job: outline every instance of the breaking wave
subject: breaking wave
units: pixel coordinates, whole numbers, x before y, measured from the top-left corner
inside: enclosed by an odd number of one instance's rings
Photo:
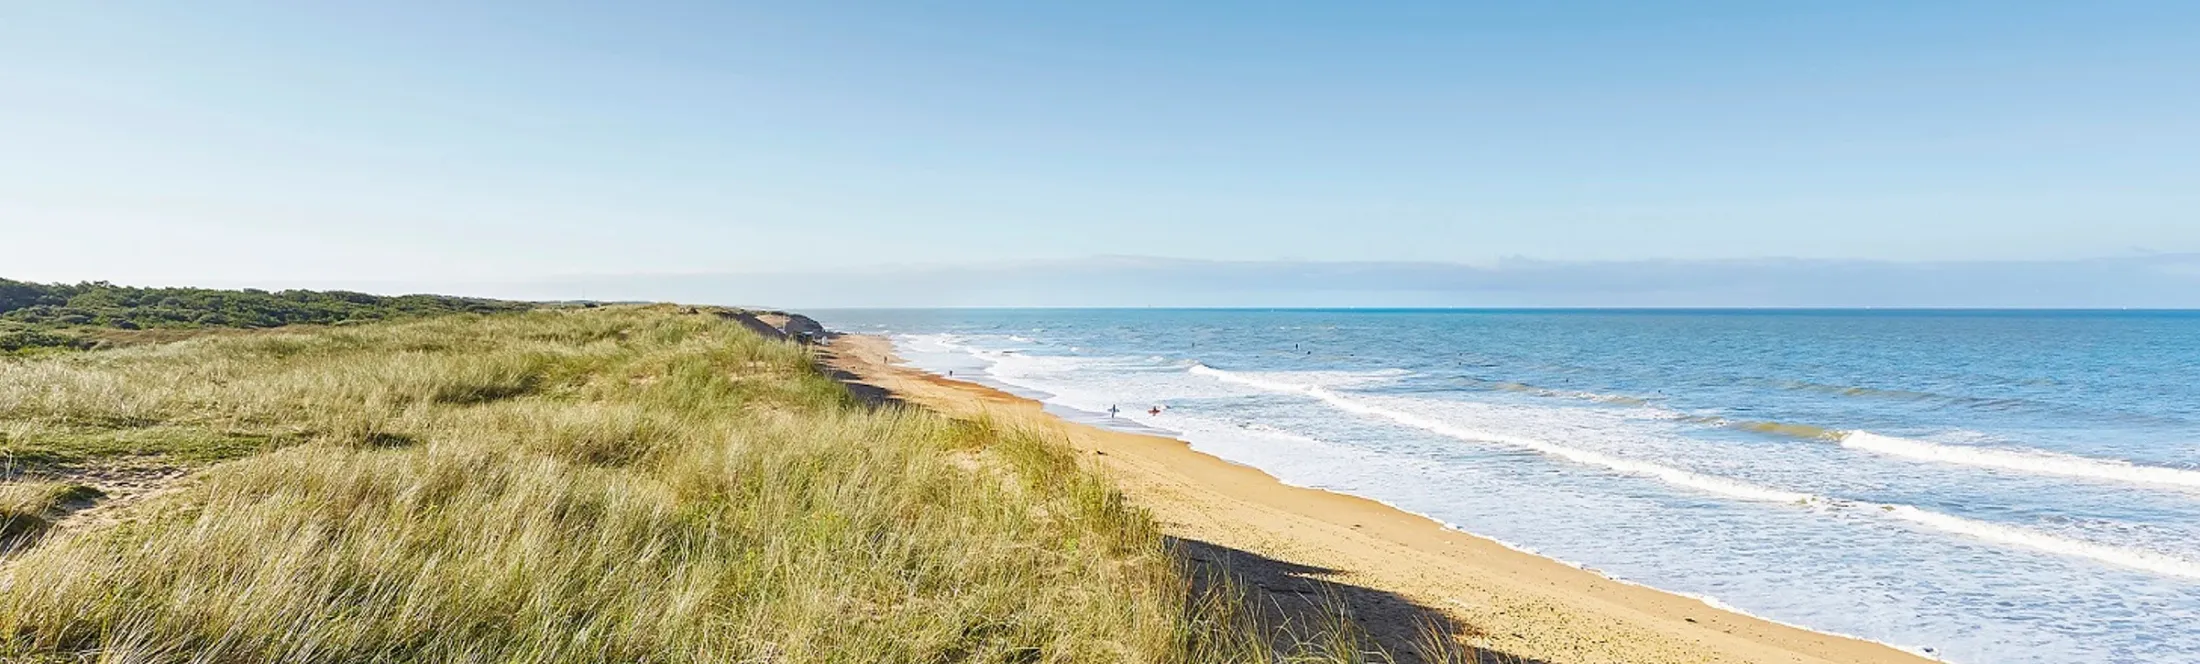
[[[2200,489],[2200,470],[2143,465],[2121,460],[2092,458],[2034,450],[2015,450],[1944,444],[1915,439],[1883,435],[1861,430],[1840,430],[1810,425],[1765,421],[1748,421],[1702,416],[1680,416],[1682,420],[1713,426],[1802,439],[1835,442],[1846,448],[1904,459],[2013,471],[2032,474]]]
[[[1930,511],[1914,506],[1839,499],[1770,487],[1562,445],[1538,439],[1476,430],[1347,397],[1322,386],[1274,381],[1193,363],[1187,371],[1221,381],[1273,392],[1311,397],[1343,411],[1385,419],[1414,428],[1465,441],[1515,446],[1583,465],[1597,466],[1621,473],[1654,478],[1673,485],[1742,500],[1790,504],[1855,513],[1874,513],[1909,523],[1990,542],[2090,560],[2163,575],[2200,579],[2200,562],[2153,551],[2095,543]],[[1844,445],[1859,432],[1843,436]]]
[[[1190,372],[1228,382],[1275,392],[1306,395],[1348,412],[1379,417],[1442,435],[1470,441],[1498,443],[1521,447],[1582,464],[1601,466],[1624,473],[1651,476],[1670,483],[1742,499],[1771,502],[1807,502],[1817,498],[1809,494],[1760,487],[1746,483],[1691,472],[1657,464],[1615,457],[1597,452],[1558,445],[1535,439],[1467,429],[1417,415],[1361,402],[1338,394],[1322,386],[1271,381],[1217,369],[1200,364],[1189,367]]]
[[[2200,488],[2200,471],[2134,464],[2119,460],[2098,459],[2043,452],[2016,451],[1941,444],[1912,439],[1880,435],[1865,431],[1849,431],[1840,435],[1838,440],[1843,447],[1885,455],[1918,460],[2018,471],[2027,473],[2195,488]]]

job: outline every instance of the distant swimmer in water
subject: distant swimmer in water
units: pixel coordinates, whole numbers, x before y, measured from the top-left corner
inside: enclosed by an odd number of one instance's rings
[[[1150,408],[1148,412],[1149,416],[1157,416],[1165,409],[1159,405]]]

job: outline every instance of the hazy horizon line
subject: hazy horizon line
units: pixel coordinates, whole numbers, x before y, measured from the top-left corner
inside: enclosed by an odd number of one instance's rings
[[[2153,253],[2133,256],[2054,260],[1956,261],[1902,261],[1867,259],[1740,259],[1596,261],[1505,260],[1489,265],[1419,261],[1219,260],[1129,256],[1029,260],[929,266],[818,267],[790,270],[591,274],[484,279],[405,277],[366,279],[206,279],[191,286],[234,288],[352,290],[380,293],[438,293],[522,300],[664,301],[800,309],[961,308],[1424,309],[1634,309],[2182,310],[2200,308],[2200,253]],[[116,284],[176,284],[176,279],[118,279]]]

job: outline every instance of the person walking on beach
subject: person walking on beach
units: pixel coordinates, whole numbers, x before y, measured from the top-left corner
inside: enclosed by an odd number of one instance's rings
[[[1111,404],[1110,408],[1107,411],[1111,419],[1117,417],[1119,410],[1116,405]]]

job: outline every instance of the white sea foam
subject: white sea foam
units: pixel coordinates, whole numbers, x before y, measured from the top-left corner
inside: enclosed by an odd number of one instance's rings
[[[1942,444],[1919,440],[1881,435],[1865,431],[1850,431],[1841,435],[1840,444],[1844,447],[1891,456],[1927,461],[2019,471],[2028,473],[2196,488],[2200,488],[2200,471],[2133,464],[2125,461],[2098,459],[2042,452],[2027,452]]]
[[[2169,576],[2200,579],[2200,562],[2157,552],[2087,542],[2015,527],[1963,518],[1904,505],[1879,505],[1880,511],[1893,517],[1942,530],[1996,543],[2019,546],[2052,553],[2079,557]]]
[[[1616,457],[1597,452],[1559,445],[1536,439],[1467,429],[1427,417],[1366,403],[1340,395],[1322,386],[1271,381],[1195,364],[1189,369],[1193,373],[1271,391],[1307,395],[1348,412],[1379,417],[1442,435],[1469,441],[1504,444],[1528,449],[1582,464],[1600,466],[1623,473],[1653,477],[1669,483],[1741,499],[1770,502],[1812,502],[1820,499],[1810,494],[1768,488],[1728,479],[1699,474],[1658,464]]]
[[[1957,662],[2200,661],[2200,634],[2186,628],[2200,603],[2189,562],[2200,561],[2200,490],[2178,481],[2138,482],[2116,470],[2081,474],[1977,460],[1973,451],[2086,463],[2200,473],[2200,465],[2177,463],[2191,447],[2180,422],[2081,421],[2085,414],[1974,412],[1959,404],[1909,405],[1789,393],[1751,394],[1777,385],[1736,385],[1734,391],[1678,392],[1669,400],[1639,389],[1646,403],[1466,378],[1464,372],[1584,390],[1567,369],[1514,366],[1542,355],[1498,334],[1485,351],[1519,356],[1457,370],[1403,351],[1388,366],[1429,366],[1397,380],[1357,383],[1325,373],[1377,358],[1272,357],[1273,338],[1240,345],[1201,337],[1198,349],[1247,378],[1295,387],[1284,393],[1188,372],[1189,357],[1151,363],[1152,339],[1182,337],[1164,323],[1113,331],[1104,321],[1076,328],[1078,338],[1031,331],[1024,325],[895,326],[889,330],[907,363],[1044,401],[1061,416],[1104,426],[1167,428],[1202,452],[1261,469],[1282,481],[1379,500],[1540,555],[1764,617],[1912,648]],[[1480,432],[1520,437],[1833,500],[1808,506],[1739,499],[1502,442],[1461,441],[1379,416],[1351,413],[1314,397],[1312,385],[1351,400]],[[1918,447],[1899,449],[1841,430],[1811,431],[1773,421],[1723,421],[1704,416],[1714,410],[1780,414],[1864,428]],[[2028,430],[2044,437],[2080,423],[2099,437],[2062,445],[2019,446]],[[1953,432],[1923,436],[1861,420],[1947,428],[1962,419],[2006,437]],[[1016,352],[1004,364],[996,353],[1010,348],[1078,359],[1059,363]],[[1673,385],[1704,378],[1679,365]],[[1784,439],[1737,435],[1719,427],[1773,434]],[[2151,413],[2155,402],[2135,402],[2128,410]],[[1148,404],[1172,407],[1147,417]],[[1266,333],[1262,318],[1245,329]]]
[[[2200,562],[2157,552],[2084,541],[1925,510],[1914,506],[1831,499],[1823,496],[1774,488],[1556,444],[1538,439],[1472,430],[1431,418],[1346,397],[1324,387],[1271,380],[1194,364],[1188,371],[1223,381],[1280,393],[1305,395],[1351,413],[1374,416],[1455,439],[1520,447],[1576,463],[1601,467],[1627,474],[1651,477],[1675,485],[1738,499],[1804,505],[1847,511],[1861,510],[1976,539],[2110,564],[2170,576],[2200,579]]]
[[[942,333],[932,334],[910,334],[896,335],[894,339],[904,345],[909,349],[924,352],[949,352],[962,351],[968,348],[957,335]]]
[[[1741,500],[1806,505],[1835,510],[1867,512],[1946,532],[1990,542],[2090,560],[2170,576],[2200,579],[2200,562],[2153,551],[2102,544],[1946,514],[1907,505],[1847,501],[1750,483],[1554,443],[1534,438],[1477,430],[1339,394],[1326,385],[1283,381],[1222,370],[1195,363],[1188,367],[1190,373],[1264,391],[1307,396],[1347,412],[1379,418],[1456,439],[1522,448],[1575,463],[1656,479],[1674,485]],[[1843,445],[1891,455],[1981,465],[2009,464],[2013,469],[2058,474],[2109,471],[2141,472],[2133,476],[2079,475],[2109,479],[2157,478],[2144,470],[2181,471],[2117,465],[2089,459],[2038,457],[2011,452],[1966,449],[1852,431],[1841,440]],[[1152,358],[1081,358],[1029,355],[971,348],[952,339],[924,339],[941,347],[954,348],[993,363],[988,373],[1012,380],[1038,375],[1068,373],[1097,364],[1144,363]],[[1296,375],[1292,378],[1335,378],[1341,385],[1394,376],[1393,372],[1354,374],[1339,372],[1333,376]],[[1091,398],[1066,398],[1072,405],[1090,408],[1109,400],[1097,395],[1077,395]],[[2067,460],[2094,465],[2040,466],[2032,463]],[[2081,468],[2081,471],[2056,473],[2054,469]],[[1967,458],[1954,453],[1983,452]],[[1139,385],[1148,391],[1161,386]]]

